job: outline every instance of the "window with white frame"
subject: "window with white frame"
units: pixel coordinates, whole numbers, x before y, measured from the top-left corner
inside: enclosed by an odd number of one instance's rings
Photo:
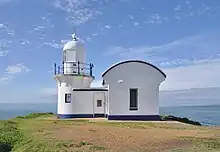
[[[66,93],[65,96],[65,103],[71,103],[71,93]]]
[[[102,100],[97,100],[97,107],[102,107]]]
[[[136,88],[130,88],[129,92],[130,90],[130,108],[128,109],[133,110],[138,110],[138,89]]]

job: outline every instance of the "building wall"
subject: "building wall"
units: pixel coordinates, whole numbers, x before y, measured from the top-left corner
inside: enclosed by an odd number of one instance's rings
[[[96,101],[98,99],[105,99],[107,95],[107,91],[90,91],[92,90],[86,91],[73,91],[73,89],[71,86],[69,87],[66,86],[65,83],[62,83],[60,87],[58,87],[58,107],[57,111],[58,117],[63,118],[90,118],[95,116],[95,114],[103,114],[104,117],[105,113],[105,110],[104,103],[102,108],[96,107],[97,103],[93,101]],[[65,103],[65,93],[71,93],[72,97],[72,99],[71,103]]]
[[[159,113],[158,91],[158,87],[153,85],[148,87],[133,85],[125,86],[127,85],[119,84],[118,86],[114,85],[109,88],[109,115],[158,115]],[[130,111],[129,108],[130,103],[129,94],[129,88],[138,88],[138,110],[136,111]]]
[[[61,84],[58,83],[58,97],[57,114],[71,114],[72,112],[73,110],[74,112],[74,105],[73,105],[74,103],[73,102],[69,103],[65,103],[65,94],[67,93],[71,93],[71,96],[73,96],[73,94],[72,87],[67,85],[66,84],[65,82],[61,82]]]
[[[68,84],[68,85],[73,87],[71,88],[90,88],[91,83],[94,79],[94,77],[88,76],[84,76],[74,75],[76,76],[70,75],[58,75],[53,77],[57,80],[57,83],[60,84],[60,83],[64,85]]]
[[[95,93],[93,90],[93,101],[94,113],[97,114],[105,114],[106,112],[106,93],[104,92],[99,91],[95,91]],[[100,107],[97,106],[97,100],[102,100],[102,106]]]
[[[77,61],[84,63],[85,63],[85,50],[83,46],[84,45],[79,44],[81,43],[76,42],[72,41],[74,42],[70,42],[66,45],[70,45],[69,46],[65,46],[63,50],[63,56],[65,60],[63,61],[66,62],[79,62]]]
[[[129,62],[117,66],[112,69],[106,73],[103,77],[104,81],[109,85],[109,116],[114,115],[122,116],[125,115],[138,115],[136,116],[145,115],[159,115],[159,86],[161,82],[165,80],[165,77],[156,69],[146,64],[141,63],[137,62]],[[138,111],[130,111],[129,108],[130,102],[129,89],[132,88],[138,88]]]

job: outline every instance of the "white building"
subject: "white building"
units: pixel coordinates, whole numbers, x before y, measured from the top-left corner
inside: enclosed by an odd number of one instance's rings
[[[92,74],[93,65],[85,63],[85,51],[82,43],[73,35],[73,40],[66,44],[63,49],[63,59],[62,66],[55,66],[55,73],[54,78],[56,79],[58,91],[58,99],[57,112],[58,118],[82,118],[105,117],[111,120],[160,120],[159,111],[159,85],[165,80],[166,76],[161,70],[149,63],[142,61],[134,60],[124,61],[112,66],[103,73],[103,88],[94,88],[90,87],[91,83],[94,79],[93,72]]]

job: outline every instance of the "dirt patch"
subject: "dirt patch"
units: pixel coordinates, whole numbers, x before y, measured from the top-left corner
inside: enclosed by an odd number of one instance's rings
[[[180,136],[188,136],[197,133],[192,130],[172,130],[157,128],[146,129],[130,128],[122,128],[115,126],[102,126],[95,124],[87,124],[77,125],[70,125],[66,126],[57,124],[57,126],[46,130],[49,132],[47,136],[58,139],[63,140],[72,140],[74,144],[82,142],[86,142],[115,151],[120,151],[137,150],[142,151],[150,150],[151,152],[156,151],[162,151],[166,149],[172,149],[178,147],[190,146],[192,143],[185,141],[178,138]]]
[[[35,137],[39,138],[43,137],[44,140],[47,141],[47,139],[56,139],[56,141],[68,141],[68,145],[65,145],[69,151],[87,151],[91,152],[96,151],[115,152],[119,151],[120,152],[126,151],[127,152],[134,151],[147,152],[145,151],[156,152],[163,152],[166,150],[176,149],[180,148],[185,149],[193,149],[194,145],[192,140],[187,140],[181,137],[200,137],[219,138],[220,132],[220,128],[215,128],[209,129],[208,127],[204,127],[188,125],[183,125],[179,123],[174,123],[132,122],[108,122],[101,119],[97,120],[88,120],[84,119],[74,120],[47,120],[43,119],[45,120],[31,122],[32,120],[28,121],[24,121],[26,125],[23,126],[23,129],[30,130],[32,136],[38,135]],[[27,124],[35,127],[32,128],[26,128]]]

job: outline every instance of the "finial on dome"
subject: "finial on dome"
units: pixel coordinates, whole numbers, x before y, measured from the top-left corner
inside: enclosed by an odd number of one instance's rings
[[[76,40],[76,34],[74,34],[76,33],[72,34],[73,41],[74,39],[76,42],[77,38]]]

